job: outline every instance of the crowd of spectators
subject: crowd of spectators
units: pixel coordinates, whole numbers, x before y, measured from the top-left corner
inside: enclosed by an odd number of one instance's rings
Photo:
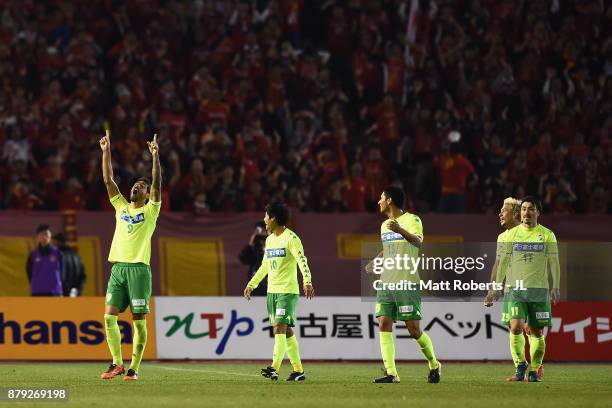
[[[408,207],[421,212],[497,212],[504,196],[541,195],[548,213],[610,213],[610,164],[612,160],[612,5],[602,0],[196,0],[68,1],[0,0],[0,209],[110,209],[101,177],[99,139],[110,126],[115,176],[123,192],[139,176],[150,174],[150,158],[145,143],[157,132],[164,176],[163,202],[166,209],[205,213],[211,211],[261,211],[270,199],[279,198],[301,211],[342,212],[374,211],[382,188],[391,183],[403,186],[409,195]]]

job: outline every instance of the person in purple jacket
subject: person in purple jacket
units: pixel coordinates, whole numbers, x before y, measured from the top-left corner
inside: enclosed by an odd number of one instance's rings
[[[30,284],[30,292],[32,296],[62,296],[63,292],[61,277],[61,254],[59,250],[51,244],[52,233],[48,225],[39,225],[36,230],[36,238],[37,246],[30,254],[27,261],[26,266],[27,273]]]

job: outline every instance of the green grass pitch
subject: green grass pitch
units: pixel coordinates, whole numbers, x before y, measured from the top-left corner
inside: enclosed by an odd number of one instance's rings
[[[352,407],[393,407],[402,406],[425,407],[469,407],[480,406],[493,408],[529,406],[538,407],[612,407],[612,365],[596,364],[588,365],[547,363],[543,383],[509,383],[504,380],[513,369],[511,363],[446,363],[443,367],[441,384],[426,384],[427,364],[399,363],[398,368],[402,380],[401,384],[372,385],[371,380],[380,375],[380,363],[304,363],[308,379],[302,383],[273,382],[260,376],[258,370],[266,364],[186,363],[146,363],[142,364],[139,382],[127,382],[119,378],[104,380],[97,378],[106,365],[92,363],[0,364],[0,387],[69,387],[70,398],[66,406],[83,407],[87,406],[162,407],[183,407],[199,406],[222,407]],[[290,373],[290,365],[286,362],[281,370],[281,381]],[[2,406],[25,407],[34,405],[27,403],[0,403]]]

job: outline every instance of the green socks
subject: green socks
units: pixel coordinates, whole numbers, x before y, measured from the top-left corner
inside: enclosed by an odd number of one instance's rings
[[[297,339],[295,335],[294,335],[286,339],[286,351],[291,363],[293,367],[293,372],[304,372],[303,367],[301,362],[299,346]]]
[[[388,375],[398,376],[395,364],[395,349],[393,336],[393,332],[379,332],[379,336],[381,353],[384,365]]]
[[[545,352],[545,340],[544,336],[540,337],[530,336],[529,341],[530,345],[530,349],[531,363],[530,371],[537,371],[542,364]]]
[[[416,341],[420,347],[423,354],[427,360],[430,370],[435,369],[439,366],[439,364],[435,356],[432,342],[428,334],[423,331],[422,334]]]
[[[143,356],[147,340],[147,331],[146,322],[145,318],[140,320],[134,320],[133,323],[134,330],[133,345],[133,351],[131,363],[129,368],[138,373],[139,369]]]
[[[381,354],[383,358],[383,362],[388,374],[398,376],[395,364],[395,349],[393,336],[393,332],[380,332],[380,342]],[[432,342],[429,336],[424,331],[421,336],[416,341],[420,347],[423,354],[427,360],[430,369],[434,369],[440,366],[435,356]]]
[[[279,370],[283,360],[287,347],[287,341],[286,334],[275,334],[275,341],[273,355],[272,367],[277,370]]]
[[[523,333],[516,335],[509,331],[509,340],[511,355],[516,367],[520,363],[525,361],[525,339]]]
[[[121,366],[123,365],[122,355],[121,348],[121,335],[119,327],[117,322],[119,317],[117,316],[106,314],[104,316],[106,336],[107,343],[110,351],[113,358],[113,364]]]

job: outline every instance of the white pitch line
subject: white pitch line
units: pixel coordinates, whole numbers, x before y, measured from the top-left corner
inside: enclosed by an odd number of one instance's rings
[[[215,374],[220,374],[237,376],[252,377],[260,377],[259,375],[234,372],[226,371],[211,370],[199,369],[181,368],[175,367],[169,367],[158,365],[147,365],[147,367],[151,367],[165,370],[178,371],[195,372]]]

